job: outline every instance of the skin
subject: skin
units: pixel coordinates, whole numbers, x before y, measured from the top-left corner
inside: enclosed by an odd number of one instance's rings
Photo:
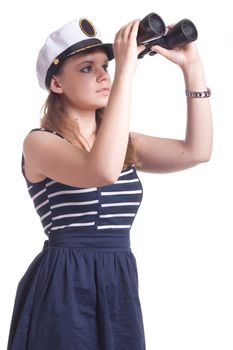
[[[137,56],[145,48],[141,46],[137,47],[136,40],[139,20],[135,20],[121,28],[116,35],[113,46],[116,64],[114,78],[112,84],[107,69],[107,57],[104,51],[98,50],[76,55],[66,60],[59,75],[53,77],[50,86],[51,90],[60,94],[64,102],[67,116],[74,119],[78,124],[82,133],[90,145],[91,149],[83,150],[52,134],[44,132],[33,132],[26,137],[24,143],[25,173],[30,182],[38,182],[47,177],[71,186],[90,187],[106,185],[116,181],[123,167],[128,142],[133,74],[136,70],[138,61]],[[186,136],[184,140],[179,140],[149,136],[138,133],[131,133],[132,141],[141,163],[140,170],[153,173],[168,172],[183,170],[209,160],[212,152],[212,126],[211,111],[208,98],[187,98],[187,119]],[[168,51],[156,45],[152,49],[180,67],[183,74],[186,88],[193,91],[206,91],[206,84],[201,60],[194,42],[181,48]],[[95,109],[105,107],[105,114],[97,135],[92,132],[95,128]]]

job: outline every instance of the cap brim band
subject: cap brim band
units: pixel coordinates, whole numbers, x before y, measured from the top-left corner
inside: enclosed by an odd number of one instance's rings
[[[106,50],[107,55],[109,60],[113,59],[114,57],[113,53],[112,46],[111,44],[94,44],[90,45],[86,47],[76,50],[68,55],[67,54],[67,58],[72,56],[74,55],[82,52],[96,47],[100,47]]]
[[[63,63],[66,59],[77,54],[96,47],[100,47],[104,49],[105,50],[109,60],[112,60],[114,57],[112,46],[112,44],[104,44],[98,39],[88,39],[77,43],[73,45],[64,51],[58,56],[54,59],[47,72],[45,82],[46,87],[49,89],[50,84],[52,77],[59,69]]]

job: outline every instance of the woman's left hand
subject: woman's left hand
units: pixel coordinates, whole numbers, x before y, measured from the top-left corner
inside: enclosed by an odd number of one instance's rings
[[[172,62],[178,65],[182,69],[183,69],[191,64],[193,64],[200,63],[200,59],[198,51],[194,42],[190,42],[190,43],[184,45],[180,47],[175,48],[171,50],[168,50],[158,45],[151,46],[151,50],[156,52],[156,53],[160,54]],[[169,31],[174,25],[170,25],[167,27]]]

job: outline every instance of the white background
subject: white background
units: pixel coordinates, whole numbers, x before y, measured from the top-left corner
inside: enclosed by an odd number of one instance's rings
[[[199,32],[198,44],[205,68],[207,83],[212,90],[211,99],[214,123],[214,147],[211,161],[186,171],[163,175],[139,174],[144,186],[144,200],[133,227],[131,237],[132,247],[138,263],[140,296],[143,312],[147,346],[147,350],[233,350],[233,294],[232,271],[233,266],[232,209],[232,174],[233,128],[232,99],[233,29],[230,2],[224,0],[215,5],[211,0],[183,1],[153,1],[145,0],[136,2],[92,0],[84,2],[68,0],[63,2],[57,0],[37,1],[8,1],[1,7],[1,71],[0,76],[1,104],[1,235],[0,274],[1,278],[0,319],[0,349],[6,349],[9,327],[17,283],[29,264],[40,251],[45,237],[29,196],[20,169],[22,142],[29,129],[38,126],[40,109],[46,97],[46,93],[38,87],[35,71],[35,64],[38,52],[49,34],[67,22],[81,16],[87,16],[101,29],[104,41],[112,41],[117,30],[130,20],[143,17],[151,12],[157,12],[169,24],[186,17],[195,23]],[[183,138],[185,130],[185,102],[183,78],[180,69],[160,56],[141,59],[134,80],[134,96],[132,106],[132,130],[163,137]],[[113,62],[110,71],[115,67]]]

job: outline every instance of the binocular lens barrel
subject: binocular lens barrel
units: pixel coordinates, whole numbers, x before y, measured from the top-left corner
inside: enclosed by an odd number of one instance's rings
[[[185,36],[186,37],[191,41],[193,41],[197,39],[197,31],[195,26],[190,20],[186,19],[182,21],[182,30]]]
[[[165,34],[166,30],[166,26],[164,22],[160,16],[155,13],[151,13],[142,19],[139,25],[138,33],[137,38],[137,43],[140,44],[157,38]]]
[[[191,21],[187,19],[184,19],[179,22],[172,28],[171,29],[164,38],[165,47],[169,49],[170,49],[181,46],[192,41],[196,40],[198,35],[197,30],[195,26]]]
[[[159,35],[163,35],[165,33],[166,27],[162,19],[156,14],[152,14],[151,16],[150,14],[149,22],[151,29],[155,34]]]

